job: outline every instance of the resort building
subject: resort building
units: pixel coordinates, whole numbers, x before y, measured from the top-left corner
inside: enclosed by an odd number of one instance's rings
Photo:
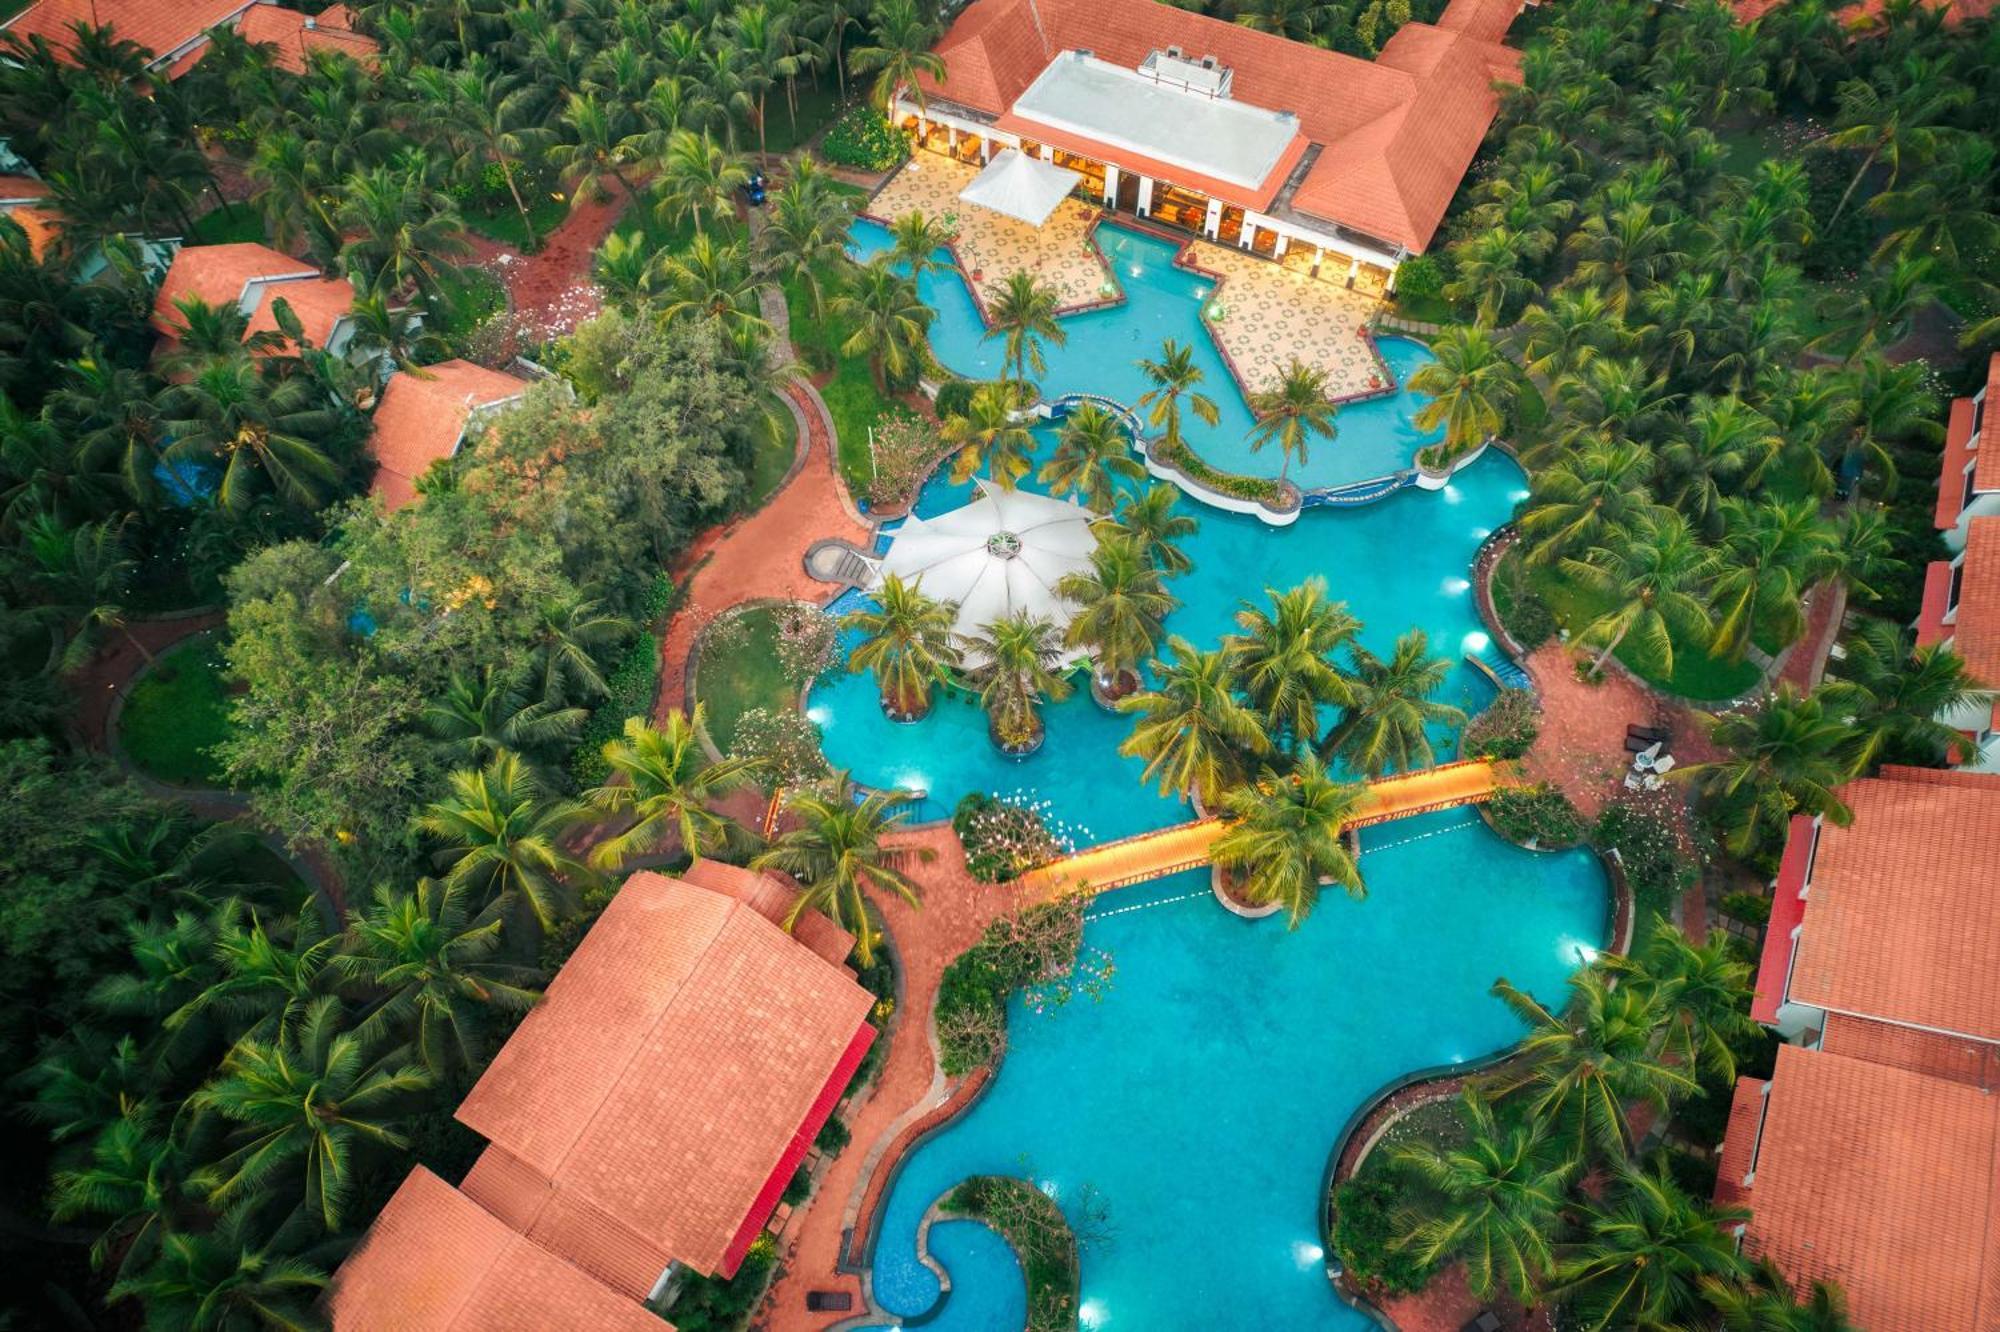
[[[328,278],[310,264],[257,242],[182,247],[176,254],[156,294],[151,323],[163,339],[176,339],[184,326],[179,302],[192,298],[216,307],[233,306],[249,320],[246,335],[279,329],[274,303],[282,297],[299,320],[303,336],[314,346],[338,355],[347,351],[355,326],[350,316],[355,291],[346,279]]]
[[[370,492],[391,512],[417,498],[415,482],[437,461],[455,456],[469,434],[524,398],[531,385],[515,376],[456,358],[417,370],[397,372],[389,377],[374,415],[368,450],[377,465]]]
[[[1964,549],[1968,526],[1975,517],[2000,513],[2000,392],[2000,352],[1991,357],[1985,386],[1972,396],[1953,400],[1949,410],[1935,517],[1936,526],[1952,551]],[[1991,399],[1994,411],[1987,411]]]
[[[110,28],[116,38],[136,43],[148,53],[148,68],[175,80],[198,62],[209,45],[209,30],[219,26],[234,26],[248,42],[274,44],[278,67],[303,73],[308,50],[328,50],[361,59],[371,59],[379,48],[373,40],[355,32],[352,15],[345,5],[333,5],[314,17],[264,0],[36,0],[0,27],[25,42],[40,39],[65,58],[73,48],[77,24]]]
[[[477,1322],[479,1300],[528,1300],[517,1288],[529,1261],[580,1295],[598,1288],[634,1302],[663,1298],[680,1272],[733,1275],[876,1038],[868,1021],[874,1001],[844,964],[854,940],[822,916],[807,912],[789,933],[779,926],[795,895],[777,878],[703,860],[676,879],[643,870],[628,879],[466,1098],[455,1116],[490,1142],[455,1193],[410,1181],[335,1278],[330,1298],[336,1328],[394,1326],[401,1332],[476,1326],[626,1326],[585,1316]],[[393,1324],[370,1321],[382,1310],[404,1311]]]
[[[1783,1046],[1770,1080],[1743,1078],[1737,1085],[1718,1170],[1717,1201],[1747,1207],[1752,1215],[1739,1234],[1746,1254],[1772,1260],[1801,1294],[1814,1280],[1835,1283],[1845,1293],[1852,1323],[1875,1332],[1995,1332],[2000,1326],[2000,1125],[2000,1096],[1976,1086],[1851,1055]]]
[[[1146,0],[974,0],[934,48],[947,69],[942,81],[923,75],[894,101],[895,118],[930,152],[1019,174],[1011,149],[1038,165],[1057,197],[1072,191],[1088,201],[1307,269],[1317,276],[1372,290],[1389,289],[1402,258],[1426,250],[1499,108],[1493,82],[1518,77],[1519,57],[1501,42],[1522,0],[1453,0],[1436,24],[1406,22],[1370,62]],[[1017,179],[1007,192],[1028,195]]]
[[[1934,520],[1952,556],[1928,565],[1917,631],[1919,644],[1939,643],[1962,656],[1974,681],[2000,687],[2000,393],[2000,353],[1991,357],[1986,385],[1976,394],[1951,402]],[[1976,772],[2000,772],[2000,727],[1995,720],[2000,701],[1983,694],[1979,700],[1938,718],[1968,737],[1968,751],[1954,757]]]
[[[58,239],[61,218],[47,203],[49,188],[45,182],[36,177],[24,175],[0,175],[0,213],[19,225],[27,235],[32,253],[38,260],[46,255]]]

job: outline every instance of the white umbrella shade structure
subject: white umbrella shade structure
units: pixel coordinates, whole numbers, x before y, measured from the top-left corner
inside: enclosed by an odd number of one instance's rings
[[[1079,173],[1027,156],[1013,147],[1000,152],[959,195],[960,199],[1039,228],[1082,179]]]
[[[981,479],[979,496],[964,506],[929,520],[912,516],[894,536],[887,552],[880,558],[872,591],[891,573],[920,586],[925,596],[957,605],[955,632],[968,638],[1006,616],[1024,612],[1066,626],[1074,609],[1055,589],[1065,574],[1088,570],[1097,541],[1089,526],[1096,516],[1078,504],[1020,490],[1006,491]],[[1066,663],[1082,656],[1081,650],[1065,653]]]

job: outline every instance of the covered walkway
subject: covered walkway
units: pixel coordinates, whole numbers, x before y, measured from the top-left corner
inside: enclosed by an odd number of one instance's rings
[[[1023,876],[1019,883],[1027,900],[1051,898],[1075,891],[1097,892],[1154,879],[1207,864],[1213,844],[1223,831],[1222,821],[1213,818],[1188,822],[1081,851]],[[1469,760],[1371,782],[1370,800],[1348,827],[1358,827],[1489,799],[1503,779],[1493,764],[1480,760]]]

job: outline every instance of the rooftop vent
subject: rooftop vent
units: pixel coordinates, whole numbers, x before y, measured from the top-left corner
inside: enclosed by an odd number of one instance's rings
[[[1231,95],[1233,72],[1212,55],[1204,55],[1197,60],[1187,56],[1180,46],[1169,46],[1164,51],[1156,50],[1150,53],[1138,67],[1137,72],[1159,84],[1213,99],[1228,99]]]

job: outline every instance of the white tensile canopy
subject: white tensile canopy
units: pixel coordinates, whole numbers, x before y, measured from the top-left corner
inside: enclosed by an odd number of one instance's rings
[[[1007,491],[981,479],[978,498],[934,519],[910,518],[894,536],[887,552],[879,559],[874,589],[891,573],[920,586],[926,597],[957,604],[956,633],[967,638],[1007,615],[1023,612],[1067,626],[1073,607],[1054,590],[1066,573],[1088,570],[1097,541],[1090,525],[1097,515],[1075,503],[1019,490]],[[1075,650],[1065,655],[1066,662],[1083,654]]]
[[[1013,147],[1001,151],[958,196],[963,200],[1037,227],[1042,226],[1058,205],[1082,179],[1078,173],[1026,155]]]

